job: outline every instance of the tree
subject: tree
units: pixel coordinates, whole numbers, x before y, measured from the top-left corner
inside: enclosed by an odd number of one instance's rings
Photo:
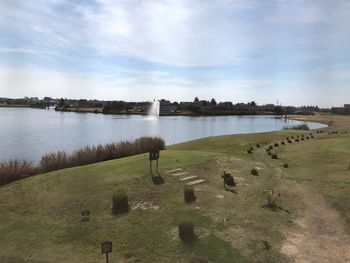
[[[253,101],[249,104],[253,107],[256,107],[256,105],[255,101]]]
[[[198,97],[195,97],[194,102],[196,103],[200,102],[199,101]]]
[[[64,107],[65,105],[65,100],[62,98],[61,98],[58,104],[59,107]]]
[[[214,98],[212,98],[210,104],[214,106],[218,105],[217,104],[217,103]]]

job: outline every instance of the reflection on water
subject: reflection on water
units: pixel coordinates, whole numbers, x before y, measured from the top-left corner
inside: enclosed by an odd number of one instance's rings
[[[167,145],[205,137],[228,134],[253,133],[280,130],[286,127],[302,123],[274,116],[231,116],[209,117],[195,117],[173,116],[156,118],[152,117],[132,115],[108,115],[88,113],[56,112],[52,110],[46,110],[22,108],[0,108],[0,160],[15,158],[23,158],[37,162],[43,154],[60,150],[71,152],[82,146],[137,138],[141,136],[162,136]],[[309,128],[317,128],[324,127],[324,124],[309,123]]]

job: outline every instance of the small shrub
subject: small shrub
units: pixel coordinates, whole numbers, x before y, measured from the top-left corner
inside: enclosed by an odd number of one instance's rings
[[[305,140],[304,137],[301,137],[301,140],[304,141]]]
[[[270,150],[268,153],[268,155],[271,155],[272,154]]]
[[[305,138],[308,140],[311,138],[308,136]]]
[[[184,188],[184,199],[186,203],[190,203],[195,201],[196,199],[195,193],[194,192],[194,188],[191,186],[186,185]]]
[[[269,150],[272,150],[273,149],[273,145],[269,145]]]
[[[234,180],[234,178],[229,171],[224,171],[224,175],[223,173],[222,177],[224,181],[224,184],[225,190],[227,186],[233,187],[237,185],[236,184]]]
[[[278,190],[274,191],[276,190],[272,190],[268,192],[267,197],[267,203],[263,206],[265,207],[273,209],[276,209],[277,207],[276,202],[280,197],[281,195]]]
[[[310,136],[311,139],[315,139],[314,138],[313,134],[312,136]]]
[[[285,168],[289,168],[289,167],[288,163],[286,163],[282,166]]]
[[[189,218],[184,217],[179,220],[178,228],[179,236],[180,240],[186,243],[190,243],[196,240],[197,238],[194,231],[195,227],[192,220]]]
[[[268,148],[267,147],[266,152],[269,152],[271,150]]]
[[[291,139],[294,139],[294,136],[291,136]]]
[[[274,147],[279,147],[279,144],[278,143],[274,143]]]
[[[287,130],[309,130],[309,128],[307,124],[299,124],[301,125],[297,125],[290,127],[285,127],[282,129]]]
[[[247,152],[248,154],[252,154],[253,153],[252,150],[248,149]]]
[[[112,212],[115,216],[115,214],[126,213],[130,210],[129,209],[128,197],[126,193],[123,189],[118,189],[113,195],[112,204],[113,202],[112,211]]]
[[[256,147],[259,148],[260,148],[260,144],[256,144]]]
[[[271,154],[271,158],[274,159],[278,159],[278,158],[277,154]]]
[[[288,143],[292,143],[292,141],[290,140],[288,140]]]
[[[257,170],[258,169],[253,168],[251,171],[251,174],[255,176],[259,176],[259,174]]]
[[[282,140],[281,145],[285,145],[285,142],[283,141]]]
[[[300,142],[300,140],[299,139],[295,139],[295,142]]]
[[[250,150],[253,151],[255,149],[252,147],[250,147]]]

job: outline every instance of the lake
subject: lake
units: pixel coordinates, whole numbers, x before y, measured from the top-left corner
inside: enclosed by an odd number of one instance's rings
[[[274,116],[228,116],[206,117],[191,117],[179,116],[161,117],[157,119],[135,115],[108,115],[89,113],[59,112],[48,110],[24,108],[0,108],[0,161],[17,158],[38,162],[42,155],[60,150],[71,152],[81,147],[88,145],[134,139],[142,136],[155,135],[162,137],[168,145],[205,137],[230,134],[254,133],[280,130],[284,127],[296,125],[304,122],[289,120]],[[321,128],[327,125],[315,123],[307,123],[311,129]]]

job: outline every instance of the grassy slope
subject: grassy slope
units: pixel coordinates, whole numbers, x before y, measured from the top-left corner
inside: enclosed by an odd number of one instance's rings
[[[195,256],[202,256],[214,262],[249,262],[288,261],[286,257],[280,253],[281,244],[285,238],[282,229],[286,227],[293,227],[293,221],[300,210],[304,209],[297,196],[290,188],[295,183],[306,185],[325,196],[326,200],[339,211],[349,224],[350,214],[350,179],[348,167],[350,135],[333,135],[323,134],[317,135],[315,140],[283,146],[273,151],[279,154],[280,160],[273,160],[265,154],[264,147],[255,151],[253,155],[244,154],[247,147],[260,143],[279,141],[287,135],[306,133],[295,131],[283,131],[270,133],[225,136],[204,139],[176,145],[161,153],[160,168],[166,182],[160,186],[153,185],[148,174],[148,160],[146,155],[142,155],[44,174],[13,183],[0,188],[0,261],[19,262],[30,259],[42,262],[93,262],[102,261],[103,257],[100,253],[100,242],[107,240],[113,241],[114,252],[110,255],[111,262],[118,260],[128,262],[187,262]],[[127,188],[131,202],[139,200],[149,201],[160,209],[142,211],[134,210],[125,215],[115,217],[111,216],[111,199],[113,191],[119,187]],[[207,179],[208,183],[198,186],[196,190],[198,201],[190,205],[184,205],[181,183],[164,172],[180,166],[193,174]],[[177,218],[182,215],[191,215],[195,221],[200,240],[191,245],[183,245],[177,238]],[[272,211],[261,207],[265,201],[265,190],[279,188],[283,195],[278,204],[290,213],[282,210]],[[221,178],[222,170],[231,170],[237,181],[236,194],[223,190]],[[334,127],[349,127],[350,118],[332,118]],[[88,207],[92,213],[90,222],[80,222],[79,212]],[[256,166],[260,167],[260,177],[250,176],[250,169]],[[287,161],[291,167],[286,170],[281,167]]]

